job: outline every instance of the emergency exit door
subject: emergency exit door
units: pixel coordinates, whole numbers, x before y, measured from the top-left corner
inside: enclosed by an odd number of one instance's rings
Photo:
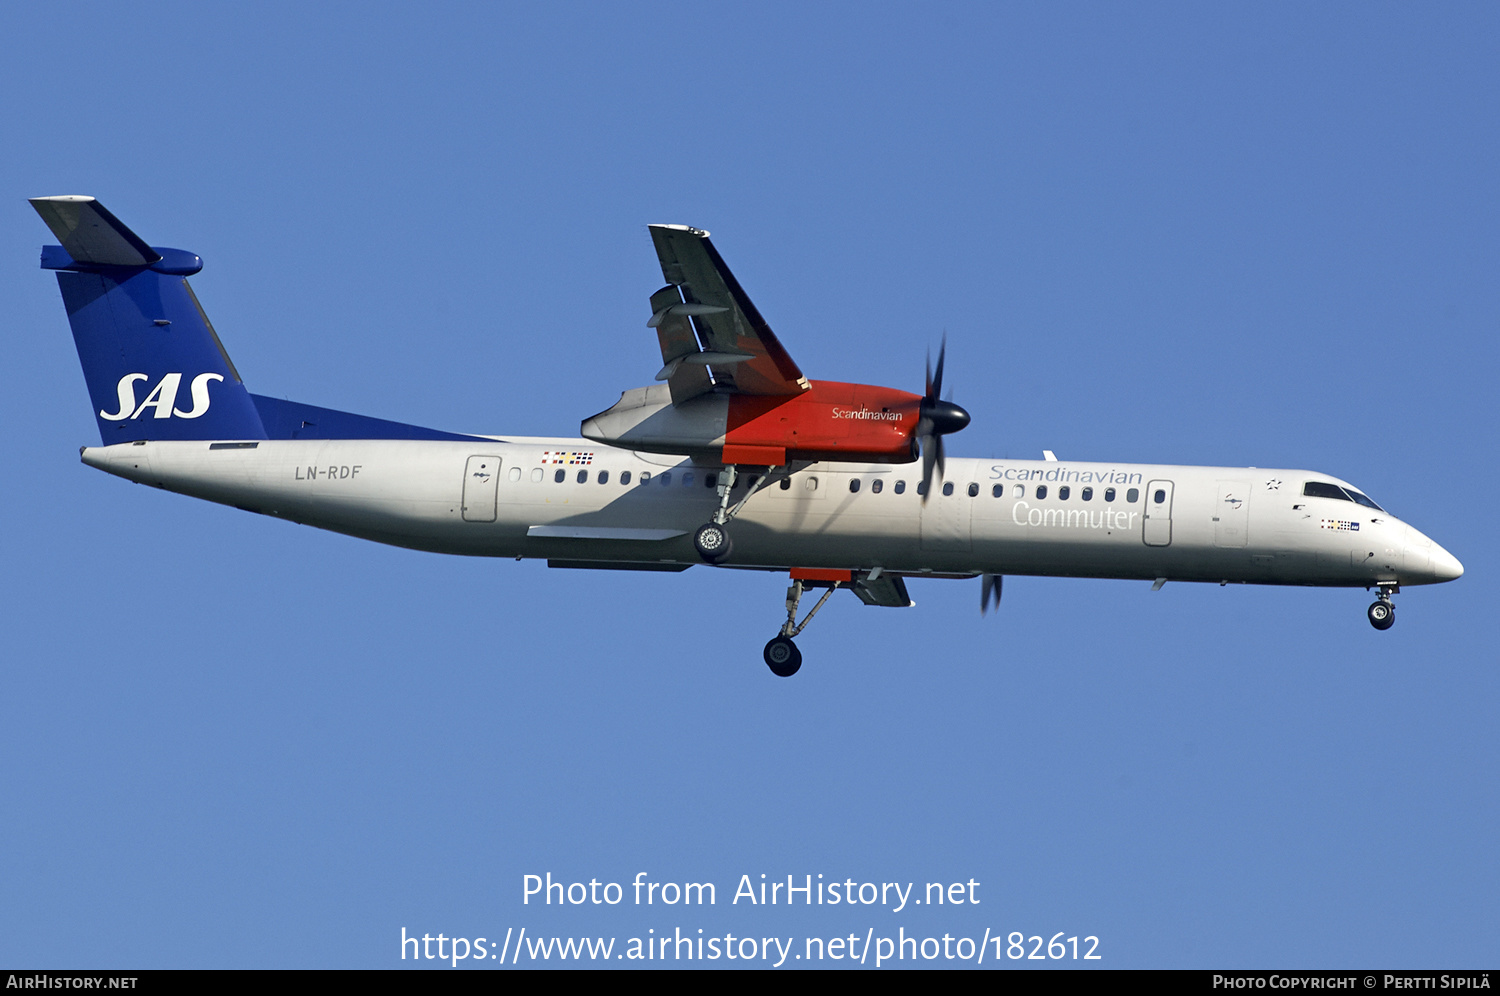
[[[1146,545],[1157,546],[1167,546],[1171,543],[1172,527],[1173,482],[1159,480],[1148,483],[1145,494],[1145,511],[1143,519],[1143,540]]]

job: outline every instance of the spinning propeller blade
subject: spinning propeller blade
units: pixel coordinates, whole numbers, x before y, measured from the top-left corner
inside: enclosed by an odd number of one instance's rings
[[[981,602],[981,616],[987,614],[992,595],[995,609],[998,611],[1001,599],[1003,580],[1003,575],[985,573],[982,577]]]
[[[934,376],[929,351],[927,361],[925,393],[921,403],[919,420],[914,434],[922,455],[923,475],[920,490],[924,504],[930,496],[935,470],[938,482],[942,480],[944,469],[944,455],[943,436],[960,430],[970,423],[970,414],[951,400],[943,400],[941,396],[946,350],[946,334],[944,334]]]

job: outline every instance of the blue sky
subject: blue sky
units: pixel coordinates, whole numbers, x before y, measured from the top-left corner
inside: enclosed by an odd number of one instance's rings
[[[508,928],[538,936],[755,935],[1097,935],[1105,967],[1492,967],[1497,866],[1497,653],[1483,592],[1493,579],[1497,296],[1497,13],[1491,5],[1099,5],[798,5],[154,5],[150,10],[12,5],[0,36],[0,227],[14,360],[2,408],[12,471],[0,491],[5,717],[0,727],[0,964],[63,967],[400,967],[400,931],[500,940]],[[390,549],[127,484],[81,466],[75,448],[98,440],[54,280],[34,265],[47,234],[26,196],[93,193],[148,240],[202,254],[194,286],[252,391],[458,431],[566,435],[660,365],[645,303],[660,281],[647,223],[703,226],[808,375],[921,390],[923,354],[947,331],[953,396],[975,416],[949,455],[1314,468],[1351,481],[1459,556],[1461,581],[1401,593],[1395,629],[1372,631],[1363,592],[1011,578],[1000,615],[980,619],[978,581],[913,583],[914,610],[869,609],[840,594],[799,640],[808,661],[794,681],[771,679],[759,656],[785,610],[775,576],[697,568],[672,578],[575,572]],[[877,882],[980,882],[978,906],[755,908],[729,903],[741,875]],[[714,881],[715,907],[521,905],[523,875],[549,873],[564,881]]]

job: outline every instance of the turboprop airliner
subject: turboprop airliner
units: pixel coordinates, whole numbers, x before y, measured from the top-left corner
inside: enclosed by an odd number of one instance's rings
[[[1392,596],[1405,586],[1451,581],[1464,571],[1458,559],[1345,480],[1309,470],[1155,465],[1044,460],[945,459],[943,439],[971,421],[963,407],[942,398],[945,343],[921,393],[806,378],[736,280],[704,231],[676,224],[648,227],[667,283],[648,302],[663,361],[653,383],[625,391],[615,405],[583,421],[579,437],[546,438],[446,432],[249,393],[187,280],[204,265],[193,252],[148,245],[90,196],[53,196],[30,201],[61,244],[43,247],[40,266],[56,272],[101,435],[101,445],[81,448],[83,463],[138,483],[379,542],[448,554],[545,559],[550,567],[679,572],[703,564],[788,574],[785,621],[762,654],[774,675],[796,674],[803,657],[793,641],[835,591],[846,587],[868,606],[908,607],[907,577],[980,579],[981,613],[999,605],[1004,574],[1176,581],[1352,587],[1378,591],[1367,617],[1378,631],[1394,624]],[[799,622],[800,602],[810,589],[823,593]]]

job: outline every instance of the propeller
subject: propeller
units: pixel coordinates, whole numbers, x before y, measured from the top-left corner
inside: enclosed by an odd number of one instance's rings
[[[967,411],[950,400],[941,400],[941,396],[946,347],[946,333],[942,341],[935,376],[931,366],[930,351],[927,360],[926,389],[919,410],[919,419],[914,435],[921,452],[923,465],[922,488],[922,502],[926,502],[931,492],[934,468],[937,473],[937,480],[941,482],[944,469],[943,435],[961,430],[970,423],[971,417]]]
[[[1001,599],[1003,580],[1003,576],[996,574],[984,573],[982,577],[981,602],[981,616],[987,614],[992,595],[995,609],[998,611]]]

